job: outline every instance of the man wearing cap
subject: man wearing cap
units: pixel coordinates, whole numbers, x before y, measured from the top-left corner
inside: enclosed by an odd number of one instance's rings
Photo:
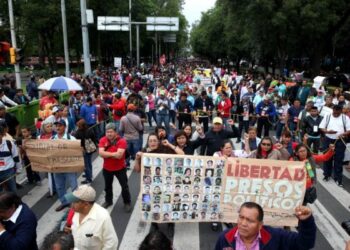
[[[260,139],[261,138],[263,127],[264,129],[264,135],[265,137],[270,135],[269,134],[270,124],[276,114],[276,109],[272,102],[271,103],[270,98],[269,96],[265,96],[263,100],[258,104],[256,108],[257,122],[257,135]]]
[[[205,138],[203,143],[203,147],[201,149],[201,155],[203,155],[212,156],[215,152],[220,151],[220,148],[224,140],[231,138],[238,137],[239,135],[238,130],[235,126],[233,120],[228,120],[228,124],[231,125],[232,130],[233,131],[224,129],[223,124],[223,120],[219,117],[215,117],[213,120],[213,127],[205,134]]]
[[[344,140],[349,137],[350,133],[350,120],[348,116],[342,114],[342,107],[338,105],[334,105],[332,114],[329,114],[324,117],[323,118],[319,126],[320,129],[325,135],[323,142],[323,148],[329,147],[329,144],[335,144],[335,151],[333,157],[328,161],[324,162],[323,169],[324,181],[329,181],[330,177],[332,177],[332,172],[334,171],[333,175],[334,179],[338,186],[343,187],[342,181],[343,161],[345,153],[346,148],[346,144],[344,144]]]
[[[127,212],[131,212],[131,199],[128,184],[127,172],[126,168],[125,159],[125,151],[127,147],[127,142],[124,138],[120,137],[116,131],[115,123],[108,123],[106,126],[106,135],[100,139],[99,144],[99,155],[104,159],[103,168],[103,174],[105,182],[105,201],[103,205],[102,205],[105,209],[113,204],[113,180],[115,175],[119,182],[122,189],[122,196],[124,203],[124,207]]]
[[[52,114],[45,119],[45,122],[54,124],[56,122],[60,120],[61,120],[62,114],[62,108],[59,106],[54,106],[52,109]]]
[[[70,186],[72,190],[74,190],[78,187],[77,180],[77,173],[54,173],[54,178],[57,194],[61,202],[61,203],[56,209],[57,213],[70,205],[68,201],[65,199],[66,189],[66,183],[68,180]],[[54,123],[56,127],[56,130],[57,134],[53,136],[54,141],[55,140],[59,139],[68,140],[76,140],[76,138],[67,133],[66,132],[66,125],[65,121],[61,119],[61,120],[58,121]]]
[[[110,250],[115,250],[118,246],[118,239],[109,213],[106,209],[95,203],[96,193],[92,187],[88,185],[80,185],[73,193],[65,194],[65,199],[71,203],[71,206],[75,213],[72,219],[72,223],[71,228],[66,228],[65,231],[71,231],[76,249],[83,250],[93,250],[97,249]]]
[[[129,167],[131,158],[134,159],[137,152],[141,150],[142,145],[140,145],[139,134],[143,129],[142,122],[140,117],[134,113],[137,109],[135,105],[130,103],[129,105],[128,103],[127,109],[128,113],[124,116],[121,118],[120,122],[119,131],[127,142],[128,147],[128,151],[130,155],[130,156],[127,160],[127,164]]]
[[[170,104],[169,100],[166,96],[166,94],[165,90],[160,90],[159,92],[159,96],[156,100],[156,106],[157,120],[157,124],[158,126],[162,125],[163,122],[168,134],[170,133],[169,114],[169,110]]]

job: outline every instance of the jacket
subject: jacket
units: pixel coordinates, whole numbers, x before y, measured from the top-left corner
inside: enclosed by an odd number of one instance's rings
[[[0,236],[0,249],[13,250],[19,250],[17,249],[26,250],[37,250],[38,248],[36,241],[37,234],[36,233],[37,224],[37,220],[33,212],[29,208],[26,204],[22,203],[22,209],[15,223],[9,223],[3,220],[2,222],[5,226],[6,231]]]
[[[256,107],[256,114],[261,115],[264,113],[270,117],[270,118],[276,115],[276,109],[272,102],[270,102],[266,105],[264,101],[261,101]]]
[[[225,118],[229,118],[231,114],[229,113],[231,113],[231,109],[232,105],[230,99],[228,98],[226,98],[225,101],[221,100],[218,104],[218,105],[217,109],[219,114],[220,114],[220,117]]]
[[[220,151],[220,148],[224,140],[231,138],[238,137],[239,135],[238,129],[233,125],[232,127],[232,131],[222,129],[222,130],[218,132],[214,132],[212,129],[205,134],[205,139],[198,138],[197,140],[203,140],[202,143],[203,147],[201,149],[201,155],[203,155],[212,156],[215,152]]]
[[[316,225],[313,216],[311,216],[307,219],[299,222],[298,232],[287,231],[283,229],[279,228],[275,228],[268,226],[263,226],[260,231],[261,239],[259,240],[260,250],[303,250],[312,249],[314,246],[316,238]],[[235,250],[236,242],[235,235],[239,227],[234,227],[236,228],[226,230],[220,234],[215,247],[215,250]]]

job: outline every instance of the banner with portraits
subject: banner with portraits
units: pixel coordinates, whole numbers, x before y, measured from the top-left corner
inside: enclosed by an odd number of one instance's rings
[[[246,201],[254,201],[263,206],[265,213],[265,224],[283,226],[294,226],[298,223],[294,215],[294,209],[297,205],[301,205],[304,197],[306,180],[304,166],[302,162],[293,162],[269,160],[234,158],[230,158],[161,154],[149,154],[145,153],[142,157],[141,164],[141,185],[140,200],[143,221],[160,223],[179,222],[226,222],[235,223],[237,219],[239,206]]]

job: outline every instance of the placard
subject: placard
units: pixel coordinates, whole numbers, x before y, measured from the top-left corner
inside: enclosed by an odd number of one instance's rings
[[[237,210],[244,201],[255,201],[263,206],[265,213],[265,224],[277,226],[297,226],[297,220],[294,214],[294,208],[302,203],[304,197],[306,180],[303,162],[297,162],[232,158],[227,159],[219,157],[195,156],[160,154],[148,154],[144,153],[141,162],[141,182],[140,201],[143,221],[161,223],[176,222],[225,222],[236,223],[238,214]]]
[[[31,163],[32,170],[39,172],[63,173],[72,172],[82,172],[84,168],[83,150],[82,149],[80,140],[48,140],[30,139],[28,140],[24,140],[23,143],[26,153]]]

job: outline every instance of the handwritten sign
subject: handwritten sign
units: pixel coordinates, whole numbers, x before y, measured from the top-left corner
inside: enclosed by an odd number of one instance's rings
[[[297,220],[294,214],[294,208],[302,203],[304,197],[306,180],[303,162],[295,162],[233,158],[212,157],[159,154],[144,154],[142,158],[141,171],[141,185],[140,200],[143,221],[162,223],[167,222],[210,222],[218,221],[235,223],[237,220],[239,207],[246,201],[253,201],[259,203],[265,211],[264,223],[276,226],[297,226]]]
[[[304,165],[302,162],[253,159],[235,158],[229,158],[226,163],[223,185],[224,197],[222,201],[224,217],[224,221],[236,221],[238,216],[237,212],[242,203],[249,201],[255,202],[261,205],[265,212],[264,221],[265,224],[277,226],[297,226],[297,220],[294,214],[294,208],[302,204],[305,193],[305,187],[306,183]]]
[[[80,140],[71,141],[69,140],[41,140],[31,139],[29,140],[24,140],[23,143],[28,157],[31,162],[31,166],[34,171],[41,172],[61,173],[74,172],[82,172],[84,169],[84,165],[83,152],[80,144]]]

